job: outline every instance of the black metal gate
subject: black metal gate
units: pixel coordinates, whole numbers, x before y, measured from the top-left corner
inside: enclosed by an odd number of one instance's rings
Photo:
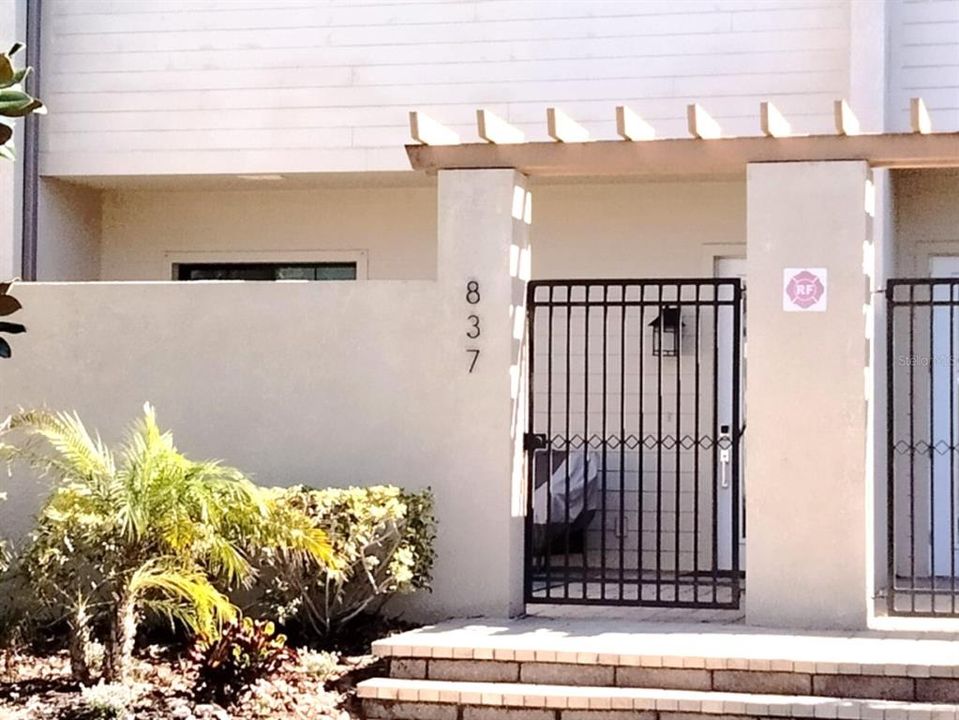
[[[959,279],[889,279],[886,289],[887,307],[887,594],[888,612],[893,615],[936,616],[959,616],[957,572],[957,482],[959,439],[957,376],[959,364]]]
[[[530,391],[529,424],[526,440],[528,467],[525,581],[527,602],[738,609],[743,582],[740,553],[742,518],[742,290],[740,279],[710,279],[547,281],[530,282],[528,296]]]

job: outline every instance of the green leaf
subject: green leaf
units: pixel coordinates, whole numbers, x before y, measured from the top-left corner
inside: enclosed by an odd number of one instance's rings
[[[13,129],[11,126],[1,123],[0,124],[0,145],[6,144],[6,142],[10,140],[13,134]]]
[[[0,358],[10,358],[12,354],[11,348],[8,342],[4,339],[0,337]]]
[[[15,161],[16,157],[14,150],[14,146],[12,142],[9,142],[3,145],[0,145],[0,157],[11,161]]]
[[[6,90],[0,90],[0,106],[8,103],[17,104],[23,104],[31,102],[33,99],[30,95],[23,91],[18,89],[19,90],[4,89]]]
[[[24,117],[32,113],[40,115],[46,114],[46,109],[40,100],[32,99],[29,103],[25,104],[6,103],[0,102],[0,116],[15,117]]]
[[[6,86],[14,82],[16,82],[15,79],[16,72],[8,55],[4,54],[0,54],[0,86]]]
[[[22,308],[21,303],[14,297],[10,295],[0,295],[0,316],[6,316],[14,313]]]
[[[25,47],[24,43],[19,42],[15,42],[7,52],[6,55],[11,56],[17,53],[17,52]]]
[[[25,326],[21,324],[0,321],[0,332],[4,332],[12,334],[18,334],[26,332]]]

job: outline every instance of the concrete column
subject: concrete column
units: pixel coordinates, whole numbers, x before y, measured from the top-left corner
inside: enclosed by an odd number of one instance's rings
[[[864,629],[868,620],[868,574],[872,572],[867,517],[867,423],[865,370],[868,360],[864,306],[869,302],[863,256],[870,236],[864,199],[868,168],[863,162],[753,164],[747,170],[747,272],[749,341],[746,444],[747,560],[746,621],[752,625]],[[783,305],[784,268],[825,268],[828,272],[826,309],[822,312],[784,312]]]
[[[511,170],[440,171],[438,183],[438,283],[448,325],[437,344],[452,358],[446,438],[441,439],[457,457],[456,478],[443,491],[449,495],[436,499],[445,511],[440,518],[440,532],[447,533],[449,557],[439,559],[440,563],[456,565],[443,574],[456,580],[455,603],[463,612],[500,616],[519,614],[524,609],[522,588],[524,483],[522,443],[526,415],[525,370],[522,356],[525,325],[525,286],[529,276],[530,254],[528,231],[531,201],[524,176]],[[443,526],[443,517],[456,518],[456,526]]]

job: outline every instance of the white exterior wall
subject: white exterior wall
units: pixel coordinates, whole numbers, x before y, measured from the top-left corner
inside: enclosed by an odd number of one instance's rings
[[[524,426],[523,335],[515,332],[513,317],[524,317],[524,285],[512,257],[527,255],[527,224],[512,215],[514,188],[526,180],[510,170],[456,172],[439,182],[445,210],[438,219],[440,265],[437,280],[393,282],[169,283],[24,284],[16,294],[25,307],[17,317],[29,330],[14,341],[14,357],[3,366],[3,414],[22,406],[74,410],[113,443],[148,399],[156,405],[163,426],[173,428],[180,448],[191,456],[219,458],[250,473],[260,484],[331,486],[389,484],[434,490],[439,524],[434,592],[415,605],[419,616],[506,615],[521,610],[523,480],[520,435]],[[10,499],[0,505],[0,525],[6,538],[27,530],[43,489],[22,469],[0,480]],[[472,373],[465,335],[470,312],[482,317],[481,355]],[[477,305],[466,304],[466,283],[477,280],[483,297]]]
[[[369,279],[428,279],[436,277],[436,187],[326,188],[290,191],[205,191],[183,192],[140,190],[102,192],[102,235],[99,273],[85,279],[120,280],[170,280],[172,260],[194,253],[241,260],[258,251],[269,251],[272,260],[302,252],[364,251],[367,255]],[[530,228],[537,255],[532,271],[537,279],[584,277],[653,277],[711,275],[714,256],[745,256],[745,184],[741,181],[718,182],[543,185],[536,187],[535,224]],[[54,221],[42,236],[73,232]]]
[[[911,97],[921,97],[926,101],[935,130],[959,131],[959,0],[896,0],[887,4],[890,44],[888,67],[887,111],[887,128],[892,131],[907,131],[909,127],[909,102]]]
[[[685,136],[685,103],[701,101],[731,134],[758,134],[758,102],[772,98],[800,132],[830,131],[833,100],[849,92],[850,5],[846,0],[745,0],[624,3],[612,0],[543,2],[535,0],[424,3],[359,3],[289,0],[280,6],[263,0],[167,0],[162,4],[116,0],[49,0],[45,3],[44,98],[52,110],[44,125],[42,171],[48,175],[357,171],[408,169],[402,146],[409,139],[407,111],[420,108],[475,140],[475,108],[487,106],[527,131],[530,139],[546,139],[545,107],[559,104],[599,137],[615,138],[613,107],[626,102],[652,121],[663,136]]]
[[[959,170],[919,171],[902,171],[894,173],[895,221],[898,254],[897,267],[899,277],[925,277],[929,275],[929,257],[933,255],[959,255]]]
[[[281,261],[339,259],[334,254],[345,251],[364,252],[369,279],[432,279],[436,277],[436,234],[437,192],[435,186],[412,188],[323,188],[289,191],[202,191],[198,192],[114,191],[104,192],[102,253],[98,277],[105,280],[171,280],[171,263],[188,261],[192,254],[202,261],[268,259]]]
[[[38,234],[37,269],[37,279],[57,281],[81,281],[101,278],[100,266],[102,227],[102,193],[96,189],[72,184],[51,178],[45,178],[40,181],[38,208],[42,231]]]

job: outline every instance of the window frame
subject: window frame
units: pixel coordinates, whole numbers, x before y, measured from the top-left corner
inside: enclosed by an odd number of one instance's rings
[[[368,280],[368,250],[319,250],[271,251],[181,251],[164,253],[164,260],[170,269],[170,279],[175,282],[359,282]],[[180,265],[203,264],[261,264],[335,264],[356,263],[356,279],[352,281],[338,281],[284,280],[262,281],[224,280],[178,280],[178,269]]]

